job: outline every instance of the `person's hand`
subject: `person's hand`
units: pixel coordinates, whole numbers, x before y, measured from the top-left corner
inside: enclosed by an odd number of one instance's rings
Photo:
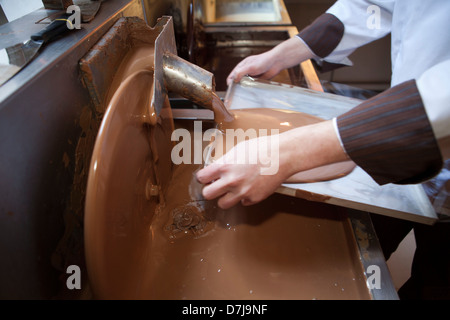
[[[286,171],[279,167],[278,140],[279,135],[266,137],[266,136],[248,140],[239,143],[223,156],[198,172],[197,177],[198,181],[206,185],[203,189],[203,196],[208,200],[219,198],[218,205],[223,209],[227,209],[235,205],[240,202],[244,205],[251,205],[263,200],[273,193],[287,177]]]
[[[250,56],[241,61],[230,73],[227,78],[227,85],[231,85],[232,82],[239,82],[243,76],[247,75],[263,79],[270,79],[276,76],[282,70],[296,65],[314,56],[311,50],[301,41],[296,37],[292,37],[268,51],[261,54]]]
[[[244,205],[250,205],[261,201],[269,196],[285,181],[294,174],[328,164],[349,160],[340,143],[333,125],[332,119],[314,124],[293,129],[274,136],[265,136],[240,142],[224,155],[208,166],[197,172],[197,180],[205,185],[202,192],[205,199],[210,200],[217,198],[219,207],[226,209],[231,207],[240,202]]]
[[[236,66],[227,77],[227,83],[229,86],[233,82],[239,82],[243,76],[247,75],[260,78],[269,80],[278,74],[281,70],[280,66],[274,58],[270,51],[257,55],[249,56],[243,60],[238,64]]]

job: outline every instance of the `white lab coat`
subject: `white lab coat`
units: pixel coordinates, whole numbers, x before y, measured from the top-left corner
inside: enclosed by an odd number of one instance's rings
[[[333,63],[342,63],[357,48],[391,33],[392,87],[407,80],[415,79],[436,139],[440,141],[450,138],[450,37],[448,33],[450,29],[450,0],[376,0],[372,1],[362,0],[338,0],[327,12],[337,17],[345,26],[343,38],[331,54],[322,60]],[[448,143],[445,150],[440,149],[445,153],[449,154]]]

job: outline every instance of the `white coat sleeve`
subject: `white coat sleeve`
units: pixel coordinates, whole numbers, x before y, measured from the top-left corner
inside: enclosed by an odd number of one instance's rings
[[[342,38],[336,48],[326,57],[323,60],[329,63],[343,63],[351,53],[358,48],[373,41],[381,38],[390,33],[392,24],[392,14],[395,1],[379,1],[357,0],[339,0],[326,12],[333,15],[342,22],[344,26],[344,30]]]

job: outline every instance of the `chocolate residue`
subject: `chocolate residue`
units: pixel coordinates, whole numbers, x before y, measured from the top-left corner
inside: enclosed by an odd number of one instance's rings
[[[201,235],[207,231],[207,226],[209,222],[204,213],[204,209],[199,205],[194,202],[189,204],[179,206],[172,210],[171,215],[171,219],[169,223],[166,227],[166,229],[169,233],[169,238],[179,238],[181,232],[181,235],[187,235],[188,233],[192,234],[197,237]]]

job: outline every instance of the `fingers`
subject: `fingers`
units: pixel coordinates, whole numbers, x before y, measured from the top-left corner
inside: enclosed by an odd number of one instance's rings
[[[234,80],[235,82],[235,76],[233,72],[234,70],[228,75],[228,76],[226,80],[228,86],[230,86],[231,85]]]
[[[265,71],[266,70],[260,70],[261,68],[259,61],[257,57],[258,56],[251,56],[246,58],[236,65],[236,66],[232,71],[227,78],[227,85],[231,85],[232,82],[239,82],[242,78],[243,76],[248,75],[255,76]]]
[[[261,79],[269,80],[275,77],[279,72],[277,70],[273,69],[269,69],[268,71],[258,77]]]
[[[244,75],[248,74],[248,72],[239,67],[236,67],[230,74],[227,78],[227,85],[229,86],[231,85],[233,81],[237,83],[241,80]]]
[[[279,72],[279,70],[272,68],[267,71],[262,73],[253,70],[257,70],[253,67],[249,67],[247,68],[237,68],[231,72],[229,76],[227,78],[227,85],[229,86],[231,85],[233,81],[237,83],[246,75],[262,79],[269,80],[276,76]]]
[[[205,186],[203,189],[202,193],[205,199],[210,200],[220,197],[228,191],[228,182],[227,180],[222,178],[217,180],[210,184]]]
[[[223,196],[218,202],[218,204],[222,209],[228,208],[240,201],[230,191],[230,184],[228,179],[224,177],[221,177],[221,165],[213,164],[197,172],[197,180],[201,183],[206,184],[202,191],[202,193],[205,199],[210,200]]]
[[[219,179],[211,184],[204,187],[203,190],[203,196],[208,200],[219,198],[217,203],[219,207],[225,210],[230,208],[234,206],[240,202],[244,205],[250,205],[256,203],[244,197],[242,193],[239,188],[230,187],[230,183],[224,179]]]
[[[230,166],[224,165],[213,164],[197,172],[197,179],[202,183],[206,184],[203,188],[202,192],[203,196],[206,200],[212,200],[218,198],[218,206],[223,209],[229,209],[240,202],[245,206],[256,204],[265,198],[275,190],[270,186],[274,183],[259,183],[261,182],[252,183],[254,174],[251,174],[246,165],[244,169],[235,165]],[[245,172],[245,178],[241,175]],[[270,188],[269,192],[267,192],[266,188]]]
[[[257,203],[257,201],[253,201],[247,198],[243,198],[241,201],[241,204],[244,206],[249,206]]]
[[[230,208],[234,206],[240,202],[241,197],[238,195],[232,192],[229,192],[219,199],[217,203],[219,207],[225,210]]]
[[[219,178],[221,174],[221,166],[214,163],[198,171],[196,175],[198,181],[203,184],[208,184],[215,180]]]
[[[230,185],[229,181],[225,178],[220,178],[220,166],[213,164],[201,170],[197,173],[197,179],[202,183],[210,183],[203,188],[202,193],[205,199],[210,200],[217,198],[219,198],[217,203],[220,208],[224,209],[228,209],[237,204],[242,199],[239,195],[232,191]]]
[[[242,78],[242,76],[246,74],[248,69],[248,65],[249,58],[245,58],[245,59],[238,63],[234,68],[230,74],[228,78],[232,79],[237,82]]]

